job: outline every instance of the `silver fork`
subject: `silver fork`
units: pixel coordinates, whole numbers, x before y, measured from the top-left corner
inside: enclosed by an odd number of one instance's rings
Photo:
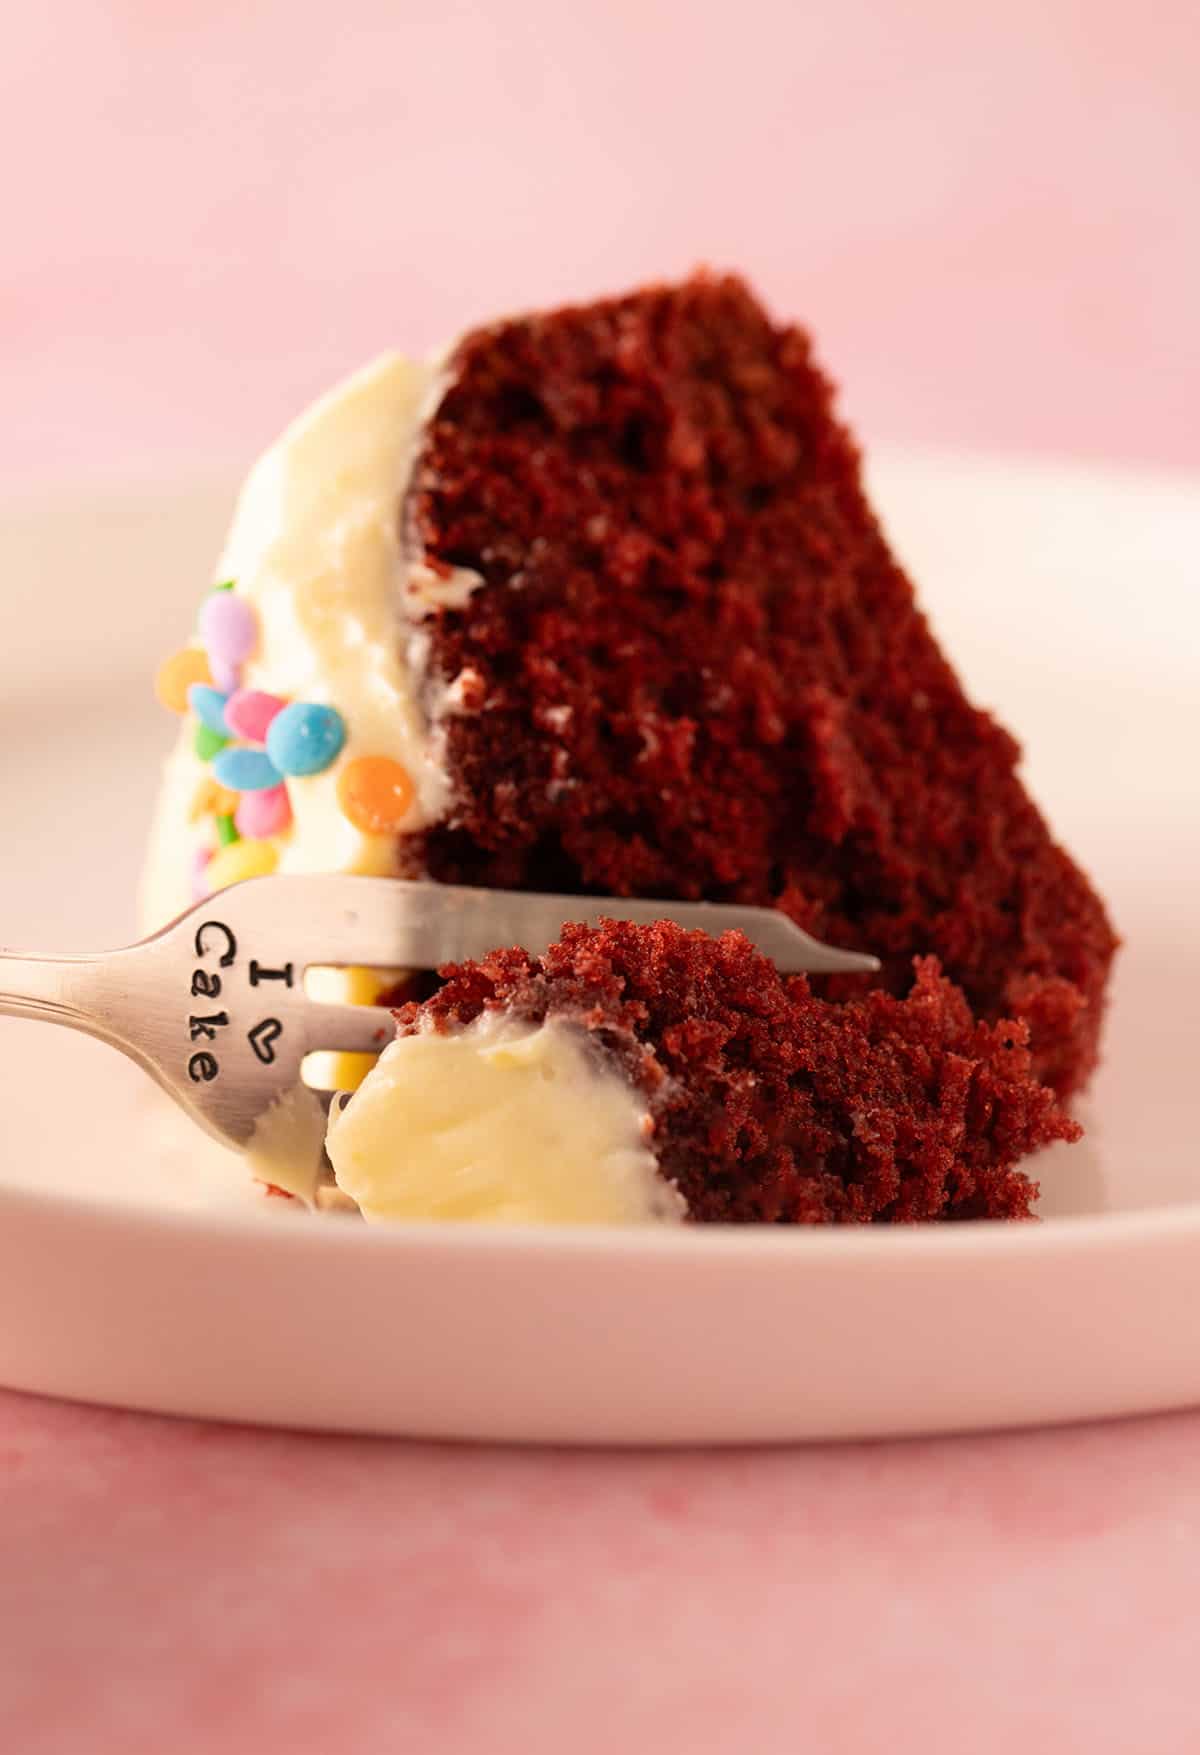
[[[145,941],[112,952],[52,958],[0,952],[0,1014],[40,1019],[84,1031],[135,1060],[202,1128],[236,1150],[248,1146],[258,1121],[274,1100],[299,1083],[304,1056],[316,1050],[380,1050],[393,1034],[386,1008],[316,1003],[305,994],[304,971],[310,966],[345,965],[433,969],[513,945],[541,955],[559,936],[564,922],[616,918],[645,923],[666,919],[713,934],[737,927],[784,972],[872,972],[880,966],[874,957],[821,944],[776,910],[700,903],[512,892],[353,876],[299,875],[251,879],[218,892]]]

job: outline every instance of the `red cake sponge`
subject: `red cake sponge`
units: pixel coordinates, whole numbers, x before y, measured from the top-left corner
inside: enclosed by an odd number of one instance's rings
[[[1081,1085],[1094,1063],[1114,936],[1095,890],[1053,837],[1016,773],[1018,746],[1004,729],[968,700],[915,602],[862,490],[858,455],[803,331],[774,324],[739,280],[706,276],[604,302],[501,323],[468,336],[449,361],[450,385],[430,425],[408,518],[432,564],[473,568],[485,580],[463,609],[440,609],[430,624],[434,685],[459,684],[464,707],[446,722],[453,809],[406,858],[437,879],[501,886],[776,904],[818,937],[878,953],[889,993],[907,992],[914,956],[933,955],[984,1020],[1023,1019],[1036,1074],[1064,1095]],[[842,980],[827,993],[860,993],[864,982]],[[869,1034],[868,1010],[844,1025]]]

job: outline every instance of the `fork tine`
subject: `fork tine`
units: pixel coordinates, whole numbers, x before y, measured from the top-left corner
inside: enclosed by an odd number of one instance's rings
[[[832,946],[811,936],[780,911],[767,908],[748,907],[744,908],[723,908],[721,913],[733,916],[711,925],[697,921],[715,934],[732,926],[738,926],[764,955],[774,962],[781,972],[832,973],[874,973],[880,968],[879,960],[873,955]]]
[[[248,880],[244,900],[267,929],[278,935],[302,926],[308,949],[305,964],[349,964],[425,968],[482,957],[494,949],[518,945],[539,956],[559,937],[564,921],[583,921],[593,924],[606,916],[645,923],[666,919],[714,934],[738,927],[783,971],[872,972],[880,966],[872,955],[837,949],[811,938],[778,910],[737,905],[503,891],[356,876],[306,875]]]

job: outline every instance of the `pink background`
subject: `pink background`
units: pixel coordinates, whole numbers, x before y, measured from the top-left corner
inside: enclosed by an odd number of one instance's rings
[[[1192,0],[967,0],[736,0],[503,0],[305,4],[303,0],[49,0],[7,9],[0,79],[0,139],[6,171],[0,283],[3,382],[0,451],[10,480],[62,472],[161,472],[242,458],[334,375],[388,344],[425,348],[489,313],[607,290],[704,262],[742,267],[780,311],[810,321],[845,387],[849,409],[866,435],[1188,463],[1200,463],[1200,230],[1194,186],[1200,161],[1200,28]]]
[[[1189,0],[1083,4],[1060,0],[688,4],[649,0],[305,6],[294,0],[111,0],[9,9],[0,84],[5,196],[0,252],[0,457],[9,486],[229,468],[332,376],[389,343],[424,347],[489,312],[607,289],[703,261],[742,266],[779,309],[812,322],[865,435],[1194,466],[1200,463],[1199,25]],[[1200,1564],[1200,1416],[1025,1436],[723,1455],[561,1455],[312,1438],[192,1426],[0,1394],[0,1743],[27,1751],[320,1752],[729,1752],[1010,1751],[1193,1751],[1200,1733],[1195,1594]]]

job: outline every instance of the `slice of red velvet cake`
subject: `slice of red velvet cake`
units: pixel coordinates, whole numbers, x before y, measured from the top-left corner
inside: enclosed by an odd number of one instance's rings
[[[982,1017],[1026,1020],[1037,1073],[1065,1095],[1093,1068],[1114,937],[1096,892],[1052,836],[1017,775],[1018,744],[965,698],[863,496],[856,445],[834,416],[831,391],[801,330],[774,325],[739,280],[701,277],[607,302],[503,323],[468,336],[451,357],[449,386],[429,427],[408,518],[427,560],[483,577],[465,608],[440,608],[429,621],[432,678],[459,691],[460,708],[446,723],[453,806],[424,836],[418,862],[436,879],[497,885],[774,903],[816,936],[881,955],[890,992],[906,991],[914,955],[934,954]]]
[[[840,1003],[814,997],[804,976],[786,980],[736,932],[717,940],[664,923],[649,927],[609,922],[599,930],[572,925],[541,961],[514,949],[454,970],[434,997],[399,1011],[399,1037],[331,1126],[328,1146],[339,1184],[370,1217],[436,1216],[481,1219],[637,1219],[826,1223],[1028,1216],[1037,1187],[1014,1166],[1032,1150],[1080,1131],[1032,1072],[1023,1023],[980,1023],[931,958],[918,963],[910,995],[900,1000],[880,990]]]
[[[659,930],[569,934],[542,967],[513,952],[459,973],[418,1015],[330,1132],[333,1160],[401,1083],[408,1106],[393,1139],[401,1158],[418,1132],[455,1145],[426,1189],[431,1210],[543,1213],[547,1189],[508,1200],[496,1175],[493,1133],[572,1145],[588,1217],[659,1216],[663,1188],[694,1218],[822,1220],[1024,1213],[1031,1191],[1013,1164],[1037,1143],[1072,1132],[1052,1101],[1078,1090],[1095,1063],[1114,936],[1099,899],[1022,787],[1015,740],[962,693],[863,494],[858,455],[802,330],[773,323],[740,280],[706,277],[478,329],[433,362],[386,356],[335,390],[290,429],[252,472],[194,642],[163,666],[159,695],[186,720],[163,793],[143,892],[148,928],[200,895],[252,874],[326,870],[513,888],[771,904],[821,939],[878,954],[882,975],[784,983],[737,941],[714,946]],[[355,972],[328,998],[375,997]],[[463,1164],[475,1164],[484,1186],[464,1189]],[[360,1185],[362,1210],[384,1210]]]

